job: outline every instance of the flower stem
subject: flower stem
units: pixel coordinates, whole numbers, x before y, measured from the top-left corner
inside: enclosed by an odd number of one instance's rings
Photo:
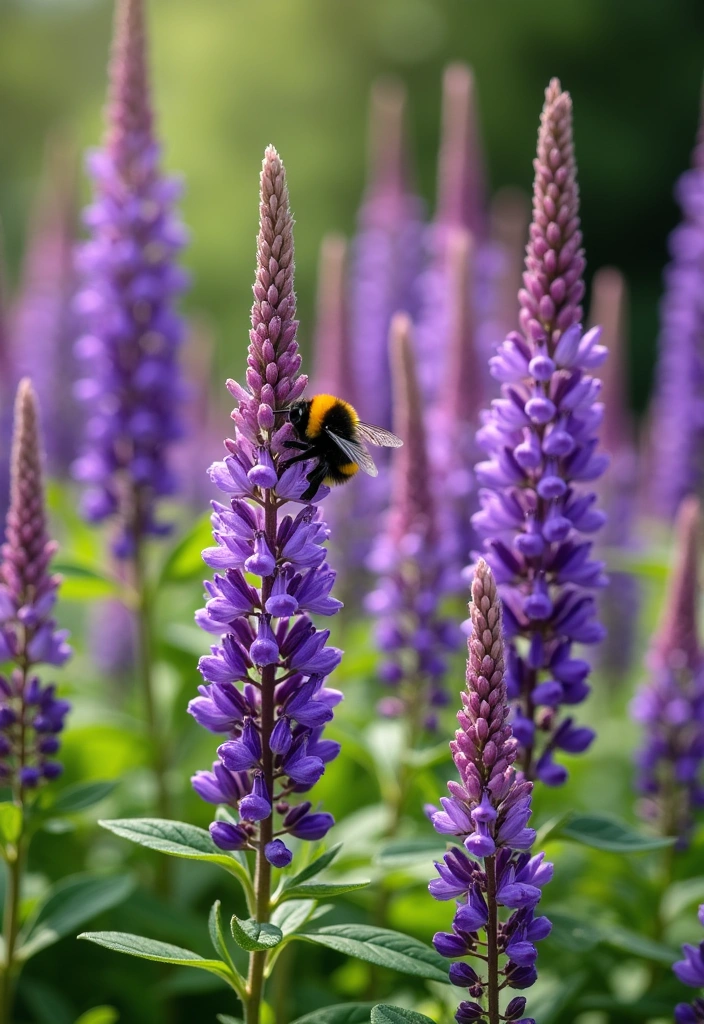
[[[21,834],[16,845],[14,858],[8,862],[8,873],[3,930],[4,944],[4,959],[0,984],[0,1024],[11,1024],[15,977],[15,948],[19,925],[19,910],[24,852],[23,838]]]
[[[498,966],[498,909],[496,899],[496,867],[495,856],[485,858],[485,866],[487,881],[487,904],[488,908],[487,935],[487,976],[488,1018],[489,1024],[500,1024],[499,995],[500,988]]]
[[[273,800],[274,790],[274,779],[273,754],[270,744],[270,739],[274,726],[274,692],[276,684],[276,665],[269,665],[262,669],[261,698],[261,733],[262,759],[264,778],[269,797]],[[265,855],[265,847],[273,838],[273,808],[272,813],[260,822],[259,837],[255,873],[255,897],[256,919],[259,923],[267,922],[270,916],[271,888],[271,866]],[[250,952],[245,1013],[246,1024],[259,1024],[267,951]],[[265,503],[265,534],[271,551],[276,551],[277,517],[277,506],[268,491]],[[262,609],[266,604],[272,589],[274,576],[262,577]]]
[[[526,675],[523,694],[524,704],[523,712],[526,718],[534,724],[535,708],[532,698],[533,691],[537,682],[535,669],[528,669]],[[525,778],[530,781],[534,781],[534,766],[533,762],[535,746],[534,740],[524,748],[521,759],[521,767]]]
[[[152,601],[146,574],[144,540],[138,536],[135,545],[133,571],[137,621],[137,670],[140,680],[149,746],[150,763],[156,787],[156,804],[158,816],[167,819],[171,818],[171,803],[167,780],[167,759],[164,739],[159,723],[154,693],[153,660]],[[169,895],[172,869],[168,857],[158,876],[157,886],[163,895]]]

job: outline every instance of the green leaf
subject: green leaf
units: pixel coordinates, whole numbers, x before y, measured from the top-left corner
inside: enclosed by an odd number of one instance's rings
[[[698,905],[704,901],[704,877],[700,877],[688,879],[673,883],[662,896],[661,907],[663,918],[668,921],[675,919],[690,906]]]
[[[432,1020],[426,1016],[410,1010],[398,1007],[383,1004],[379,1004],[372,1009],[371,1016],[371,1024],[412,1024],[435,1024]]]
[[[13,803],[8,802],[0,803],[0,841],[4,844],[14,844],[19,837],[22,827],[22,812],[21,808]]]
[[[271,916],[271,922],[281,930],[284,937],[292,934],[311,918],[316,908],[316,902],[312,900],[292,900],[276,907]]]
[[[369,1024],[371,1011],[374,1005],[372,1002],[366,1003],[351,1003],[334,1005],[314,1011],[296,1020],[293,1024]]]
[[[159,588],[169,583],[176,582],[183,582],[197,578],[208,571],[202,560],[202,550],[213,544],[210,517],[210,512],[196,521],[192,527],[171,549],[162,567],[158,584]]]
[[[103,573],[99,566],[95,566],[76,560],[71,560],[67,558],[52,563],[52,571],[60,574],[63,578],[61,586],[61,598],[76,601],[87,601],[114,596],[119,596],[122,588],[119,581]]]
[[[122,902],[132,891],[135,881],[129,876],[100,877],[82,875],[65,879],[52,888],[43,902],[23,928],[18,938],[17,960],[25,961],[66,935],[74,933],[77,928],[93,917]]]
[[[378,865],[388,870],[399,869],[412,866],[422,862],[429,863],[435,859],[441,859],[447,849],[447,845],[436,837],[432,836],[392,840],[386,843],[378,850],[374,859]]]
[[[342,848],[342,844],[338,843],[311,862],[308,866],[304,868],[296,875],[286,879],[284,882],[284,888],[288,889],[297,886],[318,874],[331,864],[337,856]]]
[[[250,895],[252,891],[251,880],[242,861],[215,846],[209,833],[205,830],[187,823],[155,818],[143,818],[139,819],[124,819],[102,820],[99,824],[122,838],[168,855],[186,859],[192,859],[213,863],[223,867],[238,878]]]
[[[223,961],[205,959],[192,951],[166,943],[127,933],[107,931],[105,932],[88,932],[80,934],[78,938],[83,939],[112,950],[144,959],[205,970],[222,978],[230,983],[232,979],[227,965]]]
[[[241,982],[241,990],[243,995],[245,988],[245,981],[240,976],[233,962],[228,949],[222,928],[221,917],[221,904],[218,899],[213,905],[210,912],[208,922],[210,939],[216,952],[221,958],[230,968],[232,972]]]
[[[343,924],[323,927],[319,929],[305,929],[297,933],[295,937],[321,945],[347,955],[381,966],[434,981],[448,982],[448,966],[446,961],[430,947],[415,939],[391,930],[363,925]]]
[[[595,948],[601,942],[601,934],[598,929],[558,909],[550,908],[548,915],[553,925],[551,935],[556,949],[564,948],[570,952],[583,953]]]
[[[603,942],[613,948],[629,953],[647,960],[664,964],[669,966],[678,958],[679,953],[667,946],[621,927],[606,924],[601,929],[601,937]]]
[[[67,787],[59,793],[49,809],[51,814],[73,813],[84,810],[96,804],[111,794],[117,786],[117,780],[80,783]]]
[[[637,832],[629,825],[610,815],[581,814],[572,816],[557,832],[556,836],[567,838],[593,848],[616,853],[632,853],[652,851],[673,845],[676,839],[668,837],[663,838],[643,835]]]
[[[218,1014],[216,1020],[221,1024],[244,1024],[244,1021],[240,1018],[235,1018],[228,1015]]]
[[[275,948],[283,941],[283,934],[280,928],[269,922],[260,923],[252,919],[242,920],[233,915],[231,922],[231,928],[233,937],[239,946],[248,952],[261,951]]]
[[[119,1012],[113,1007],[105,1005],[92,1008],[78,1018],[75,1024],[115,1024],[119,1019]]]
[[[289,899],[306,898],[324,898],[337,896],[366,887],[371,883],[368,879],[363,881],[346,883],[328,883],[320,882],[306,883],[290,888],[285,888],[278,898],[279,903]]]

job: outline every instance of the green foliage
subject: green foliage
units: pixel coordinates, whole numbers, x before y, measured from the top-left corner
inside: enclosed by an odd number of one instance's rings
[[[296,938],[315,943],[373,964],[400,972],[434,981],[448,982],[448,963],[430,947],[408,936],[387,929],[364,925],[327,925],[319,929],[304,928],[296,933]]]
[[[77,938],[86,940],[114,951],[143,959],[181,966],[193,967],[213,974],[232,984],[231,971],[223,961],[205,959],[195,952],[165,943],[126,933],[106,931],[81,933]]]
[[[283,934],[280,928],[269,922],[260,923],[253,919],[239,921],[234,915],[231,921],[231,929],[233,937],[239,946],[249,952],[269,950],[279,945],[283,939]]]
[[[82,1015],[74,1024],[116,1024],[119,1019],[119,1014],[112,1006],[99,1006],[93,1008]]]
[[[676,843],[674,838],[650,836],[643,835],[624,823],[611,816],[592,814],[583,814],[570,817],[549,836],[553,839],[563,837],[594,848],[614,853],[635,853],[663,849]]]
[[[342,1004],[344,1005],[331,1006],[318,1010],[297,1019],[293,1024],[369,1024],[370,1014],[374,1005],[373,1003]]]
[[[379,1004],[372,1009],[371,1016],[371,1024],[405,1024],[433,1024],[430,1018],[410,1010],[394,1006]]]

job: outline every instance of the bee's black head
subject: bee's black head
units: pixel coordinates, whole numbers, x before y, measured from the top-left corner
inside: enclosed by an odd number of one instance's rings
[[[304,401],[299,401],[294,403],[290,406],[288,411],[289,419],[294,429],[299,428],[303,422],[307,411],[308,403]]]

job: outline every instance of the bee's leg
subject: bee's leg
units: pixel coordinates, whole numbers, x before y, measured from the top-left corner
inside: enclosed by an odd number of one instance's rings
[[[314,457],[314,452],[312,448],[306,446],[306,449],[299,454],[291,458],[279,463],[279,468],[283,469],[300,462],[307,461]]]
[[[305,501],[311,501],[317,493],[327,473],[327,467],[323,463],[318,465],[308,474],[307,479],[310,486],[301,494],[301,499]]]
[[[293,449],[301,451],[301,452],[310,450],[310,446],[308,443],[292,439],[290,439],[283,442],[283,447],[287,449]]]

